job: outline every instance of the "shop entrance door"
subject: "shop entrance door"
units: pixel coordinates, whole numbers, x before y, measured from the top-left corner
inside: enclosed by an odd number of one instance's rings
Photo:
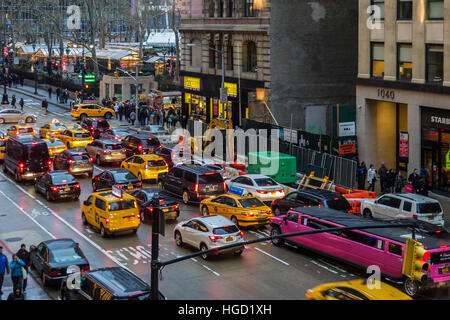
[[[438,129],[424,129],[423,134],[423,165],[428,171],[430,176],[429,183],[432,188],[445,191],[449,190],[450,163],[447,161],[450,156],[449,151],[449,135],[450,134]]]

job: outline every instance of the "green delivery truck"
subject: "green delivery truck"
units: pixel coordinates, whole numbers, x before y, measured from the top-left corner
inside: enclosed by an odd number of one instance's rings
[[[296,161],[295,157],[285,154],[269,151],[263,152],[248,153],[248,174],[260,174],[268,176],[280,183],[285,184],[295,183],[297,179],[296,174],[297,174]]]

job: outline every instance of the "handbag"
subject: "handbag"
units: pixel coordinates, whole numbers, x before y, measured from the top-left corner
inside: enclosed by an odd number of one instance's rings
[[[23,267],[21,267],[23,276],[23,279],[26,279],[27,277],[27,270]]]
[[[405,187],[405,192],[410,193],[414,193],[415,190],[413,189],[415,189],[413,185],[409,184],[408,183]]]

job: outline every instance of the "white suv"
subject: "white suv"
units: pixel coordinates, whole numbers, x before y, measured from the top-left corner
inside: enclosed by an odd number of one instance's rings
[[[385,220],[390,220],[413,219],[435,225],[441,228],[445,227],[444,226],[443,211],[441,205],[437,200],[417,194],[406,193],[402,194],[386,194],[377,199],[367,199],[361,201],[361,211],[364,217]]]

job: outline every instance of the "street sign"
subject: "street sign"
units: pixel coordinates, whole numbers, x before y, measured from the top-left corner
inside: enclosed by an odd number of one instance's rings
[[[220,88],[220,100],[222,104],[227,104],[228,102],[228,96],[227,91],[228,93],[228,88]]]
[[[84,79],[87,80],[94,80],[95,82],[96,76],[94,74],[85,74]],[[83,77],[83,75],[82,74],[78,74],[78,78],[82,79]]]

